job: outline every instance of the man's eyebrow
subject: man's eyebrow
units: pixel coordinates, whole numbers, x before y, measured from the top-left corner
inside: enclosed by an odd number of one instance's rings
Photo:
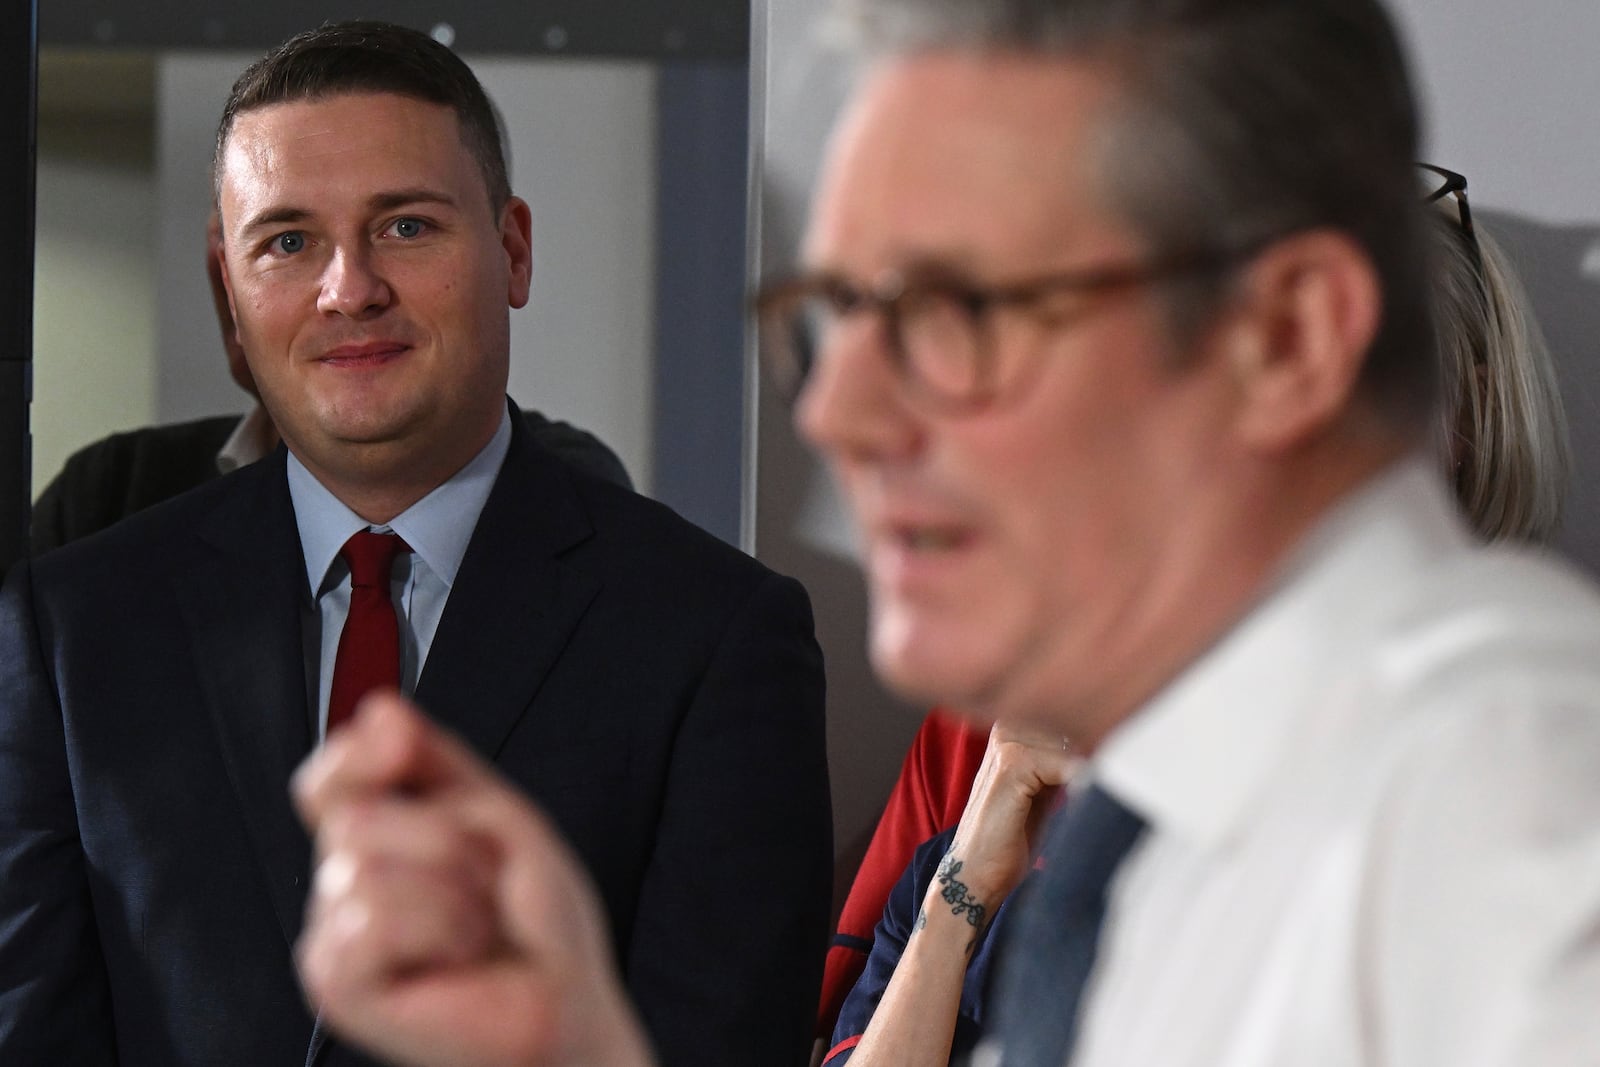
[[[930,250],[906,248],[893,248],[883,257],[889,265],[878,272],[886,270],[903,279],[933,279],[947,281],[965,281],[981,276],[978,257],[969,249]],[[802,273],[851,277],[853,273],[837,261],[801,256],[800,267]]]
[[[455,198],[441,191],[422,187],[390,191],[376,194],[368,200],[369,204],[375,210],[391,210],[409,205],[429,203],[452,207],[456,206]]]
[[[268,227],[302,222],[311,217],[311,213],[304,209],[292,207],[278,207],[265,210],[246,221],[242,228],[243,232],[248,233]]]
[[[369,208],[374,211],[387,211],[418,204],[436,204],[449,207],[456,207],[456,199],[443,192],[425,187],[418,187],[383,192],[374,195],[368,199]],[[243,232],[248,233],[275,226],[302,223],[314,216],[314,212],[304,208],[289,206],[282,206],[267,209],[250,218],[243,226]]]

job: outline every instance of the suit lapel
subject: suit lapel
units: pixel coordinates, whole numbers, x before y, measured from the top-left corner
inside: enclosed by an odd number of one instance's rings
[[[304,565],[284,472],[282,449],[238,474],[235,488],[195,531],[199,541],[192,565],[178,581],[177,596],[188,627],[204,701],[217,735],[227,772],[241,805],[285,937],[291,945],[299,934],[309,871],[309,841],[290,804],[288,778],[311,748],[302,627],[303,603],[307,597]]]
[[[600,580],[562,560],[563,554],[590,536],[590,526],[565,469],[531,443],[520,419],[514,417],[512,445],[468,546],[417,686],[416,699],[432,716],[465,738],[476,750],[493,758],[532,700],[600,586]]]

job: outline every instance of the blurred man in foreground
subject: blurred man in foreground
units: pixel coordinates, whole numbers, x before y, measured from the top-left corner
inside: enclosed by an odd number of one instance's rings
[[[862,528],[875,668],[903,694],[1060,736],[1090,756],[1085,784],[1045,835],[1046,866],[1008,925],[985,1063],[1188,1067],[1590,1064],[1600,1041],[1600,775],[1600,599],[1573,571],[1475,542],[1428,453],[1439,371],[1431,356],[1413,95],[1393,28],[1375,0],[866,0],[854,6],[873,60],[834,139],[797,279],[765,290],[768,354],[806,370],[797,423],[830,462]],[[448,743],[390,704],[371,723],[410,743],[383,756],[337,744],[304,771],[298,795],[323,854],[302,970],[335,1022],[412,1064],[632,1063],[626,1010],[605,968],[594,911],[533,814]],[[973,852],[958,831],[907,945],[902,969],[970,953],[1002,889],[1027,869],[1027,856]],[[891,1063],[942,1063],[938,1033],[923,1022],[886,1044]],[[508,1028],[488,998],[525,1005],[543,1025]],[[386,811],[382,832],[350,817]],[[359,885],[347,870],[385,871]]]

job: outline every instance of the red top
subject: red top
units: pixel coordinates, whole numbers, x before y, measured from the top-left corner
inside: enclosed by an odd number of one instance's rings
[[[889,895],[919,844],[959,821],[987,746],[988,730],[973,726],[949,712],[936,709],[927,715],[912,743],[842,909],[836,933],[826,959],[816,1034],[825,1041],[830,1038],[843,1001],[864,969],[874,932]]]

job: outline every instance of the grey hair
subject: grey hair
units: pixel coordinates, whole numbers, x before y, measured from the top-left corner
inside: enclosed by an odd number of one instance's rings
[[[938,50],[1013,52],[1105,63],[1123,91],[1098,158],[1100,188],[1111,204],[1160,253],[1220,252],[1246,255],[1289,233],[1325,227],[1347,234],[1365,251],[1379,277],[1385,314],[1363,370],[1362,387],[1379,412],[1407,429],[1429,424],[1438,389],[1426,295],[1425,215],[1417,204],[1414,170],[1420,127],[1405,58],[1392,23],[1377,0],[835,0],[833,30],[867,60]],[[1173,283],[1167,287],[1172,317],[1180,336],[1193,336],[1212,319],[1228,290],[1228,276]]]
[[[1442,200],[1433,220],[1435,278],[1431,288],[1443,398],[1444,457],[1451,466],[1458,499],[1478,533],[1486,539],[1547,543],[1559,527],[1570,462],[1566,419],[1551,357],[1520,280],[1506,255],[1480,223],[1475,227],[1482,269],[1475,263],[1453,206]]]

